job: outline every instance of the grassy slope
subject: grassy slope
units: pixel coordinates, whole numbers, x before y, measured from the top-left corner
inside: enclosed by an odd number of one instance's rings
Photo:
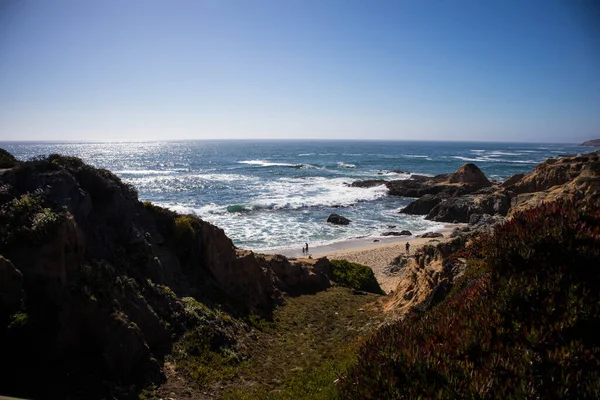
[[[166,396],[173,393],[195,399],[202,399],[206,396],[229,399],[337,399],[337,389],[335,383],[340,373],[355,361],[355,355],[364,334],[377,328],[386,317],[379,306],[380,296],[372,294],[357,294],[350,288],[334,287],[326,291],[315,294],[288,298],[285,304],[276,310],[272,323],[255,317],[245,322],[233,320],[223,322],[241,329],[234,329],[236,343],[223,352],[227,338],[219,338],[219,350],[211,351],[210,342],[216,338],[207,338],[202,331],[197,330],[189,333],[176,345],[170,363],[175,372],[164,389],[144,393],[149,398]]]

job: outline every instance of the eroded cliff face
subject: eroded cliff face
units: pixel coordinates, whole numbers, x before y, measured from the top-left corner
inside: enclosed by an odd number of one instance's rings
[[[136,384],[161,381],[163,356],[168,353],[174,340],[192,326],[206,324],[216,331],[223,329],[223,323],[201,313],[198,304],[217,304],[236,313],[269,316],[272,309],[282,301],[282,292],[305,284],[319,290],[329,286],[329,279],[311,266],[292,265],[285,257],[273,261],[236,248],[222,230],[192,215],[180,215],[138,200],[136,191],[109,171],[93,168],[74,158],[53,155],[30,162],[15,162],[11,167],[0,171],[0,344],[3,362],[12,365],[8,374],[3,376],[0,393],[29,397],[73,397],[91,398],[106,395],[124,397],[134,394]]]
[[[600,152],[594,152],[588,154],[557,159],[550,159],[537,166],[532,173],[526,175],[506,188],[515,194],[511,197],[511,207],[509,215],[513,215],[516,212],[539,206],[541,203],[563,199],[580,199],[597,198],[600,194]]]

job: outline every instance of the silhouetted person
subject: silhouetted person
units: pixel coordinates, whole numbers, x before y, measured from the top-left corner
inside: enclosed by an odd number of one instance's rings
[[[406,254],[408,255],[410,250],[410,246],[409,242],[407,242],[405,247],[406,249]]]
[[[308,243],[305,243],[305,247],[307,255],[309,252],[309,248]]]

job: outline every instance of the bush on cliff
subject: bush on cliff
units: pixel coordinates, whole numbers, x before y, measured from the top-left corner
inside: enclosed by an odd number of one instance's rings
[[[357,290],[360,290],[377,294],[385,294],[378,283],[371,268],[360,264],[349,262],[345,260],[333,260],[331,261],[333,272],[333,280],[339,284],[348,286]]]
[[[64,211],[50,205],[46,199],[42,191],[38,190],[33,193],[26,193],[9,201],[0,208],[0,253],[6,253],[8,247],[16,241],[21,240],[37,243],[55,230],[64,217]]]
[[[493,236],[482,235],[460,255],[468,259],[468,271],[457,286],[463,288],[429,312],[409,315],[407,319],[385,327],[368,339],[360,351],[358,361],[341,382],[341,397],[351,399],[408,398],[596,398],[600,390],[600,338],[593,327],[600,325],[600,302],[597,289],[600,285],[600,205],[597,200],[577,203],[569,202],[548,204],[516,215],[513,220],[497,228]]]

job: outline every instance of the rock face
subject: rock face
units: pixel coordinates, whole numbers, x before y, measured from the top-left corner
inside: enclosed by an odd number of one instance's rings
[[[507,191],[498,190],[500,191],[489,192],[485,191],[467,195],[448,198],[431,209],[427,215],[426,219],[443,222],[468,222],[471,215],[476,214],[495,214],[506,215],[510,207],[510,197]]]
[[[338,214],[334,213],[328,217],[327,222],[339,225],[347,225],[352,221]]]
[[[432,209],[445,200],[450,196],[443,194],[435,195],[431,194],[427,194],[422,196],[405,207],[399,211],[401,213],[419,215],[425,215],[429,213]]]
[[[273,270],[277,278],[277,284],[282,291],[293,294],[302,294],[313,293],[327,289],[331,286],[330,280],[332,276],[332,266],[327,258],[321,258],[315,261],[308,260],[291,262],[285,257],[281,255],[275,255],[271,256],[265,255],[264,260],[266,265]]]

